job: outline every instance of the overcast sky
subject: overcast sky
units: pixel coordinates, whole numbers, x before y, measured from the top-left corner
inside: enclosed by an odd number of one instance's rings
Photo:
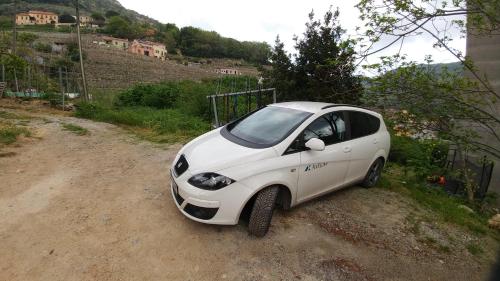
[[[293,51],[293,36],[301,34],[305,29],[308,13],[313,9],[317,16],[323,16],[330,6],[339,7],[341,24],[350,33],[354,33],[354,28],[359,25],[358,12],[354,5],[357,1],[321,0],[255,0],[251,1],[223,0],[210,1],[202,0],[163,1],[159,0],[119,0],[126,8],[131,9],[155,19],[163,23],[171,22],[180,27],[187,26],[192,26],[215,31],[223,36],[248,41],[267,41],[272,47],[277,34],[285,42],[287,50]],[[420,36],[406,41],[402,51],[407,54],[410,59],[422,62],[426,54],[431,54],[436,62],[448,62],[457,61],[447,52],[433,49],[431,39]],[[453,46],[463,51],[465,50],[465,39],[457,39],[453,42]],[[395,52],[399,49],[399,45],[387,50],[386,54]]]

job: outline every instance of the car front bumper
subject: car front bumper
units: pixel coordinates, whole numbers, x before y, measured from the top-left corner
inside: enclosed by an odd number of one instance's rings
[[[171,172],[171,192],[173,200],[180,211],[187,217],[195,221],[211,224],[229,225],[233,225],[238,223],[240,213],[247,201],[252,195],[250,190],[244,185],[237,182],[218,190],[213,191],[205,190],[195,187],[187,182],[192,175],[188,170],[176,179]]]

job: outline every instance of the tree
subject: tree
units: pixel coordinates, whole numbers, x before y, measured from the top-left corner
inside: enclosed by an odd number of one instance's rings
[[[100,13],[95,12],[91,14],[92,19],[94,24],[101,26],[103,26],[104,25],[106,20],[104,16]]]
[[[109,18],[108,22],[105,28],[105,33],[109,34],[116,37],[133,39],[135,36],[134,31],[132,27],[129,23],[129,22],[119,16],[114,16],[110,18]]]
[[[284,46],[278,35],[275,40],[275,44],[271,52],[269,58],[272,67],[269,71],[264,70],[264,76],[269,79],[269,83],[275,87],[279,96],[279,100],[291,99],[292,98],[291,94],[294,93],[294,88],[293,65],[291,61],[290,55],[285,51]]]
[[[106,10],[105,17],[109,19],[116,16],[120,16],[120,13],[117,12],[112,10],[108,10],[107,12]]]
[[[75,17],[72,16],[68,14],[63,14],[59,16],[59,23],[76,23],[76,21]]]
[[[395,44],[404,44],[405,38],[426,35],[431,37],[433,46],[444,49],[457,58],[464,66],[480,83],[487,90],[498,99],[500,94],[495,92],[484,77],[482,77],[474,67],[472,62],[461,52],[450,45],[454,38],[450,34],[450,30],[458,29],[462,36],[466,35],[468,31],[472,34],[483,34],[495,36],[500,27],[500,0],[471,0],[435,1],[425,0],[418,2],[407,0],[382,0],[380,4],[377,0],[362,0],[356,5],[360,12],[360,19],[365,21],[364,27],[357,30],[364,30],[363,35],[366,42],[362,45],[365,49],[360,52],[362,60],[369,56],[376,54]],[[380,44],[381,38],[385,36],[392,39],[387,43]],[[467,22],[463,17],[467,16]]]
[[[302,38],[295,37],[297,53],[294,64],[284,50],[284,46],[278,38],[270,57],[272,70],[264,74],[279,91],[284,92],[284,99],[299,99],[340,103],[350,103],[355,104],[359,103],[361,88],[360,79],[354,75],[354,41],[350,39],[344,39],[345,32],[338,22],[339,11],[329,11],[325,14],[323,21],[315,19],[313,11],[309,15],[309,20]]]
[[[457,147],[461,156],[472,152],[484,152],[500,160],[500,119],[496,113],[490,110],[500,98],[500,95],[488,82],[485,76],[481,75],[475,67],[473,61],[458,50],[452,47],[452,37],[449,30],[458,30],[462,35],[475,34],[498,36],[497,31],[500,27],[500,1],[496,0],[413,1],[407,0],[384,0],[380,2],[372,0],[361,0],[357,6],[361,13],[361,19],[365,21],[363,33],[365,39],[362,45],[360,64],[367,56],[373,56],[395,44],[403,45],[406,38],[425,35],[433,39],[429,43],[452,54],[462,65],[467,75],[461,72],[443,71],[437,72],[428,67],[423,67],[413,62],[407,62],[404,55],[398,52],[390,56],[381,57],[380,62],[365,67],[376,71],[379,75],[369,83],[368,98],[385,107],[402,109],[412,116],[411,121],[412,126],[419,129],[427,128],[439,132],[439,137],[449,142]],[[471,180],[472,176],[465,165],[465,157],[461,157],[463,162],[460,169],[470,201],[474,198],[474,186]],[[386,44],[382,38],[391,38]],[[432,59],[427,57],[428,63]]]
[[[354,74],[355,67],[354,66],[355,53],[353,47],[355,42],[350,39],[343,39],[345,32],[340,25],[338,21],[339,12],[337,8],[336,12],[329,11],[325,14],[323,22],[314,19],[314,12],[310,13],[308,22],[302,39],[295,38],[298,54],[296,58],[297,86],[302,89],[303,97],[314,100],[321,100],[339,103],[358,103],[361,91],[360,80]]]

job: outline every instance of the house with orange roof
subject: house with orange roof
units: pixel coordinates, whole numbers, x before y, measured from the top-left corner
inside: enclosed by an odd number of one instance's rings
[[[130,44],[129,51],[129,52],[159,59],[164,60],[166,60],[167,51],[165,45],[163,44],[149,41],[141,40],[135,40]]]

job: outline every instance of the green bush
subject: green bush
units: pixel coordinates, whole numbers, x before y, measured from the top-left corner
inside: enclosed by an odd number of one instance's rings
[[[145,106],[157,108],[162,109],[172,108],[176,100],[179,95],[179,90],[174,83],[162,83],[158,84],[139,84],[125,91],[118,95],[117,104],[119,106]]]
[[[176,108],[184,113],[202,118],[206,120],[210,119],[210,112],[209,103],[206,96],[211,95],[217,92],[224,93],[235,91],[243,91],[247,89],[247,84],[255,86],[257,82],[255,77],[251,77],[241,76],[239,77],[224,77],[221,79],[209,79],[198,81],[185,80],[177,82],[163,82],[155,84],[139,84],[117,95],[115,105],[119,107],[122,106],[145,106],[160,109]],[[240,100],[241,108],[243,108],[243,99]],[[249,85],[248,88],[253,88]]]
[[[418,178],[423,178],[435,174],[440,174],[445,163],[449,148],[447,144],[436,140],[416,140],[408,137],[392,135],[391,140],[391,149],[389,155],[389,161],[397,163],[413,169]]]
[[[50,44],[40,43],[35,43],[34,45],[34,49],[40,52],[46,53],[50,53],[52,52],[52,48]]]

